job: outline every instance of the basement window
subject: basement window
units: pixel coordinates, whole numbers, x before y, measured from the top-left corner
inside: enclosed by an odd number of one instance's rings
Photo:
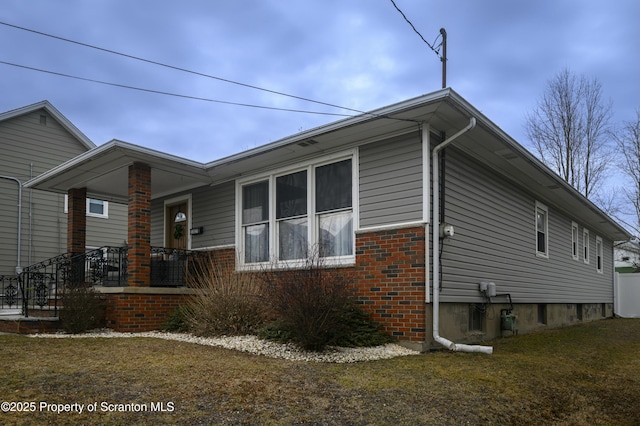
[[[470,332],[477,331],[483,331],[485,311],[485,306],[481,304],[469,304],[469,324],[468,329]]]
[[[547,305],[545,304],[538,304],[537,309],[537,322],[540,324],[547,324]]]

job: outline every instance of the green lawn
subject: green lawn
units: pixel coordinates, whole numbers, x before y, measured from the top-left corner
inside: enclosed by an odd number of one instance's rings
[[[14,402],[11,408],[35,409],[28,412],[0,412],[0,424],[334,424],[338,425],[501,424],[631,425],[640,422],[640,319],[614,319],[492,341],[494,355],[441,352],[356,364],[323,364],[278,360],[212,347],[148,338],[114,339],[98,338],[76,339],[38,339],[14,335],[0,335],[0,355],[3,367],[0,382],[0,401]],[[47,404],[79,404],[65,408],[83,407],[83,413],[55,413],[56,406]],[[150,411],[132,412],[111,411],[125,408]]]

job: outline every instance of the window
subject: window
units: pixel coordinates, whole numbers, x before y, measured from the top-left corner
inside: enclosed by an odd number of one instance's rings
[[[469,322],[468,329],[470,332],[477,331],[483,331],[483,326],[486,309],[484,305],[480,304],[469,304]]]
[[[576,316],[577,320],[582,321],[583,319],[583,304],[579,303],[576,306]]]
[[[278,222],[278,234],[279,260],[284,260],[303,259],[307,257],[308,244],[307,191],[307,170],[297,172],[282,176],[276,177],[276,218]]]
[[[537,307],[537,322],[540,324],[547,324],[547,305],[545,304],[538,304]]]
[[[87,198],[87,215],[95,217],[108,217],[108,202],[101,200]]]
[[[596,236],[596,268],[598,273],[603,273],[603,241],[601,237]]]
[[[575,261],[579,259],[579,248],[578,244],[579,244],[578,240],[579,236],[579,230],[578,225],[574,222],[572,222],[572,257]]]
[[[536,202],[536,255],[543,257],[548,257],[548,208],[544,205],[540,203]]]
[[[316,211],[318,227],[318,245],[320,257],[332,257],[349,255],[353,254],[353,233],[352,206],[352,198],[351,159],[316,168]]]
[[[265,262],[269,260],[269,212],[268,181],[264,181],[249,185],[243,187],[242,196],[242,221],[244,244],[244,259],[245,263]]]
[[[588,264],[590,263],[589,254],[589,250],[590,246],[589,241],[589,232],[586,228],[583,231],[583,257],[584,263]]]
[[[240,247],[244,254],[242,258],[245,264],[255,264],[273,261],[291,265],[308,258],[311,252],[316,252],[322,258],[343,260],[354,255],[353,208],[353,160],[349,158],[329,163],[313,164],[280,173],[274,173],[264,177],[260,180],[239,184],[238,189],[242,204],[239,209],[240,231]]]
[[[88,198],[86,200],[86,216],[102,218],[108,218],[108,208],[110,202],[96,199]],[[69,195],[65,194],[64,199],[64,213],[67,214],[68,212],[68,196]]]

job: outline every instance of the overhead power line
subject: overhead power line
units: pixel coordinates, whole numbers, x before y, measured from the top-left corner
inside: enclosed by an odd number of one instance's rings
[[[362,114],[376,115],[359,110],[325,102],[319,101],[304,97],[293,95],[240,82],[231,80],[192,70],[132,55],[93,45],[50,34],[0,21],[0,25],[2,25],[36,34],[89,48],[143,62],[183,72],[224,82],[270,93],[295,99],[350,111]]]
[[[227,101],[218,100],[200,97],[179,94],[163,91],[148,89],[121,84],[82,77],[72,75],[13,63],[0,60],[0,64],[7,65],[20,68],[64,77],[84,81],[111,86],[151,93],[196,100],[217,103],[262,109],[311,114],[347,117],[351,117],[354,115],[335,113],[323,112],[273,107]]]
[[[393,5],[397,11],[401,14],[405,21],[410,25],[413,30],[431,50],[439,57],[441,57],[439,49],[442,45],[442,43],[436,47],[435,44],[441,36],[441,33],[437,36],[433,43],[429,43],[416,28],[403,12],[397,5],[394,0],[390,0]]]

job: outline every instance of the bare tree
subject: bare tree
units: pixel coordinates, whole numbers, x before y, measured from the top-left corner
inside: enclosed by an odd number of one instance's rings
[[[526,117],[525,128],[528,136],[534,144],[542,161],[554,170],[571,185],[588,198],[595,196],[601,188],[608,167],[613,157],[608,138],[609,121],[611,117],[611,102],[603,102],[601,85],[597,79],[589,79],[584,75],[577,77],[566,68],[548,81],[542,97],[535,108]]]
[[[632,223],[626,223],[632,227],[636,235],[640,235],[640,108],[637,108],[635,120],[625,121],[620,129],[611,135],[616,142],[619,154],[620,162],[620,169],[627,180],[623,188],[623,191],[631,207],[630,211],[626,211],[627,215],[632,217]]]

